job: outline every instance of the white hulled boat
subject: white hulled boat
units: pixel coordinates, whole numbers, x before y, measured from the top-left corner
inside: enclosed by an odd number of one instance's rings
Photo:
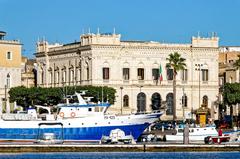
[[[190,127],[189,130],[189,142],[195,143],[194,142],[204,143],[204,141],[205,137],[212,136],[218,136],[218,133],[215,127],[211,126],[207,127]],[[175,128],[176,132],[170,135],[166,135],[166,141],[177,142],[183,142],[184,134],[184,128]]]
[[[56,137],[56,139],[60,139],[66,141],[95,141],[99,142],[103,136],[109,136],[111,131],[111,130],[118,129],[122,130],[126,135],[132,135],[135,141],[139,137],[146,128],[155,121],[159,119],[163,112],[159,111],[150,113],[141,113],[126,115],[114,115],[106,114],[107,108],[111,105],[108,103],[100,103],[94,104],[87,101],[83,99],[81,93],[77,93],[73,96],[68,96],[67,103],[58,105],[58,110],[56,114],[51,114],[49,109],[49,113],[43,116],[40,116],[37,114],[35,109],[28,109],[27,113],[23,114],[3,114],[0,123],[0,140],[27,141],[33,141],[37,140],[40,135],[48,133],[53,133]],[[68,102],[70,98],[73,102]],[[39,107],[44,107],[40,106],[36,106]]]

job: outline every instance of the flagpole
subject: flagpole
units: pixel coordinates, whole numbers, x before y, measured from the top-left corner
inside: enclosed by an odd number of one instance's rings
[[[162,67],[160,62],[159,73],[159,80],[161,85],[162,79],[163,81],[162,72]]]

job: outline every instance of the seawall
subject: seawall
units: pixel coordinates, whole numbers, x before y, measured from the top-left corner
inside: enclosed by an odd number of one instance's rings
[[[188,152],[215,151],[239,151],[240,153],[240,145],[239,143],[237,144],[216,144],[212,145],[194,144],[187,144],[189,145],[181,144],[127,144],[116,144],[104,145],[96,144],[68,144],[50,145],[28,144],[1,144],[0,147],[0,152],[3,153],[10,153],[31,152],[123,152],[121,151],[128,152],[185,152],[190,151]]]

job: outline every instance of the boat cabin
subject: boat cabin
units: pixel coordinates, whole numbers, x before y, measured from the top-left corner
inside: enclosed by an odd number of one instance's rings
[[[65,103],[61,103],[57,105],[58,107],[58,116],[61,118],[70,118],[79,117],[92,116],[104,114],[107,110],[107,108],[111,105],[108,103],[95,103],[91,102],[91,99],[94,97],[82,97],[82,93],[75,93],[75,94],[70,96],[66,96],[66,97],[64,100]]]

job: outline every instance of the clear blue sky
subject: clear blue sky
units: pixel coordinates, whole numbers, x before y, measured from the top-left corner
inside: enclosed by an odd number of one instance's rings
[[[240,0],[0,0],[0,31],[6,31],[8,35],[5,39],[19,39],[24,45],[23,55],[30,57],[34,57],[35,47],[37,39],[45,37],[50,42],[70,43],[78,40],[84,29],[86,31],[90,28],[92,32],[97,32],[98,26],[101,33],[112,32],[115,26],[116,32],[122,34],[122,40],[137,40],[179,43],[190,43],[191,36],[197,36],[198,32],[205,37],[215,31],[220,38],[220,45],[240,46]]]

